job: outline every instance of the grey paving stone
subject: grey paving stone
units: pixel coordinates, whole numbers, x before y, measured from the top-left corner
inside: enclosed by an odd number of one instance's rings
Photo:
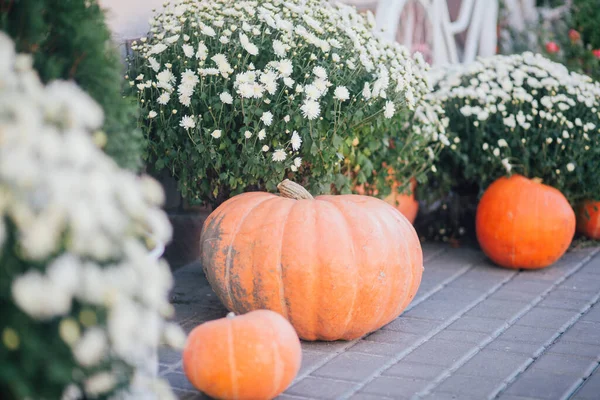
[[[451,269],[460,269],[472,264],[479,262],[486,257],[480,251],[470,248],[449,249],[440,256],[430,260],[425,266],[425,268],[436,269],[436,268]]]
[[[486,349],[520,354],[525,355],[528,357],[532,357],[539,354],[543,351],[543,344],[539,342],[523,342],[506,340],[502,340],[496,339],[486,347]]]
[[[435,390],[429,394],[421,398],[423,400],[481,400],[481,397],[473,396],[463,393],[458,394],[454,393],[442,392]]]
[[[342,380],[349,381],[354,381],[358,382],[367,378],[379,367],[386,362],[386,357],[347,352],[337,356],[313,372],[312,375],[317,376]]]
[[[486,333],[490,333],[494,332],[505,324],[503,321],[499,321],[496,319],[463,316],[446,328],[451,330],[468,331]]]
[[[537,369],[529,369],[518,377],[514,383],[507,389],[506,393],[523,396],[546,399],[557,399],[567,392],[575,382],[579,379],[569,375],[563,375],[555,374],[545,370]]]
[[[518,370],[531,360],[531,358],[522,354],[491,350],[487,349],[483,349],[455,372],[459,375],[466,375],[479,377],[500,378],[501,380],[510,376],[514,371]]]
[[[400,342],[398,343],[391,343],[375,342],[366,340],[362,340],[346,350],[348,352],[354,352],[368,354],[379,355],[391,357],[405,350],[410,346],[405,343]]]
[[[561,354],[591,359],[596,359],[596,360],[600,358],[600,343],[593,344],[591,343],[583,343],[569,342],[565,340],[561,337],[558,341],[551,346],[547,351],[549,353]]]
[[[540,398],[525,396],[521,396],[503,393],[496,399],[501,400],[540,400]]]
[[[488,297],[491,299],[496,300],[494,299],[517,301],[524,301],[528,303],[537,298],[542,291],[538,292],[517,291],[510,288],[506,288],[506,284]]]
[[[575,400],[597,400],[600,396],[600,368],[598,368],[582,385],[572,398]]]
[[[179,351],[174,350],[167,348],[160,348],[158,353],[159,359],[159,363],[167,365],[171,365],[181,361],[182,353]]]
[[[463,288],[459,287],[451,287],[447,286],[443,288],[443,289],[431,296],[430,300],[449,301],[454,301],[458,299],[464,302],[470,303],[478,299],[482,294],[480,290],[476,290]]]
[[[401,316],[382,328],[384,329],[391,330],[414,334],[424,334],[430,331],[440,324],[439,322],[428,320],[421,319],[417,318],[412,318],[405,316]]]
[[[347,391],[352,389],[357,383],[336,381],[323,378],[309,376],[295,384],[286,391],[286,394],[303,396],[313,399],[336,399]]]
[[[574,274],[562,283],[559,287],[571,289],[580,291],[593,292],[598,293],[600,290],[600,275],[584,275]]]
[[[319,341],[312,342],[308,341],[302,341],[302,350],[317,351],[332,353],[337,353],[341,352],[352,345],[354,343],[351,341],[329,341],[331,342]]]
[[[600,303],[597,303],[589,309],[583,317],[582,319],[585,321],[590,322],[596,322],[600,323]]]
[[[540,370],[552,372],[553,374],[568,375],[575,377],[583,377],[585,372],[589,370],[591,366],[594,366],[598,363],[594,360],[586,359],[560,354],[545,353],[540,356],[530,368],[533,370]]]
[[[473,344],[448,341],[443,340],[431,339],[416,349],[403,359],[406,362],[418,362],[430,364],[435,364],[445,366],[449,366],[475,347]]]
[[[173,388],[182,389],[190,391],[197,391],[194,386],[190,383],[185,375],[181,373],[173,372],[166,375],[165,377],[169,382]]]
[[[496,378],[478,377],[459,375],[452,375],[437,387],[435,391],[462,394],[466,394],[483,399],[495,390],[502,382],[502,378]]]
[[[459,331],[455,330],[445,329],[433,337],[437,339],[467,343],[478,344],[482,342],[491,336],[487,333],[478,332],[470,331]]]
[[[440,365],[419,363],[417,362],[409,362],[402,359],[400,362],[394,365],[385,371],[384,371],[383,375],[390,376],[416,378],[430,380],[439,375],[446,367]]]
[[[449,319],[464,309],[471,301],[462,301],[458,300],[453,302],[443,301],[435,301],[428,299],[419,304],[414,308],[405,313],[403,316],[442,321]]]
[[[401,344],[405,346],[405,347],[409,347],[414,344],[421,338],[417,335],[394,331],[386,330],[380,330],[371,334],[364,339],[374,342],[393,343]]]
[[[486,301],[482,302],[465,314],[465,316],[492,318],[506,320],[511,318],[524,309],[527,305],[527,303],[519,301],[502,300],[496,299],[497,300],[487,299]]]
[[[175,389],[174,388],[174,392],[177,397],[181,400],[210,400],[211,398],[204,394],[200,392],[183,391]]]
[[[482,292],[486,292],[510,276],[516,274],[515,271],[488,266],[480,266],[470,270],[455,280],[448,284],[449,287],[457,287],[481,291]]]
[[[522,275],[517,275],[514,279],[508,282],[503,286],[501,290],[512,292],[529,293],[527,294],[539,295],[553,286],[553,282],[539,281],[531,280],[522,278]]]
[[[308,399],[310,398],[302,396],[287,394],[288,393],[284,393],[275,398],[277,399],[275,400],[301,400]]]
[[[543,328],[537,327],[517,325],[512,325],[501,334],[496,340],[501,340],[533,343],[542,344],[551,339],[556,332],[558,327]]]
[[[566,297],[564,293],[569,293],[564,290],[558,290],[552,292],[538,304],[539,307],[550,308],[554,308],[573,311],[579,311],[590,302],[588,295],[584,298],[576,298]]]
[[[535,307],[529,311],[516,322],[516,325],[523,326],[527,326],[545,328],[552,328],[557,330],[564,324],[576,315],[576,312],[549,308]]]
[[[426,386],[428,381],[414,378],[382,376],[375,379],[363,387],[361,391],[363,393],[371,394],[389,397],[396,399],[402,399],[411,397],[420,390],[421,390]]]
[[[580,320],[563,334],[562,339],[568,341],[579,343],[585,343],[596,344],[600,343],[600,323],[590,322]]]
[[[308,370],[312,370],[318,365],[324,362],[325,358],[330,355],[326,352],[318,352],[303,350],[302,355],[302,361],[300,369],[299,374],[303,374]]]
[[[364,393],[358,393],[350,397],[350,400],[393,400],[393,398],[379,395],[376,395]]]

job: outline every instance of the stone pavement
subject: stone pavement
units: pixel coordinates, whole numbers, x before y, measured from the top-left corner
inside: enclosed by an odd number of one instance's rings
[[[600,399],[600,248],[591,248],[569,252],[554,266],[538,271],[515,271],[493,267],[480,251],[468,248],[454,249],[444,245],[424,244],[425,266],[422,284],[416,297],[400,317],[380,330],[358,340],[347,342],[303,342],[303,365],[295,381],[279,399],[284,400],[325,399],[454,399],[469,400],[494,399],[511,400],[544,399]],[[225,316],[226,312],[208,285],[199,264],[192,264],[175,271],[176,285],[172,297],[178,319],[187,332],[202,322]],[[182,372],[180,353],[164,351],[160,355],[160,374],[167,377],[181,399],[205,399],[187,381]]]

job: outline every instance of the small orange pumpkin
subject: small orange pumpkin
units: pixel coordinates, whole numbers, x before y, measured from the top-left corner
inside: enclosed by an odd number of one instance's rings
[[[502,177],[490,185],[483,195],[477,209],[476,218],[476,231],[479,244],[486,255],[494,262],[502,267],[533,269],[546,267],[557,261],[567,250],[572,240],[575,230],[575,214],[568,201],[560,191],[537,181],[528,179],[520,175],[513,175],[509,178]]]
[[[221,205],[206,219],[201,236],[202,262],[208,280],[216,294],[228,309],[240,314],[257,309],[271,309],[286,317],[292,324],[301,338],[308,340],[349,340],[360,337],[381,327],[396,318],[406,307],[416,294],[422,276],[423,264],[422,250],[415,229],[396,209],[383,201],[369,196],[349,195],[313,197],[301,186],[287,180],[278,186],[282,196],[261,192],[245,193],[234,197]]]
[[[384,201],[393,206],[407,218],[411,224],[414,224],[419,208],[419,204],[415,197],[415,192],[417,184],[415,177],[411,179],[410,187],[411,193],[409,194],[402,194],[398,193],[398,187],[401,185],[391,177],[390,181],[391,189],[391,193],[384,198]],[[357,185],[354,190],[358,195],[366,195],[365,185]],[[388,170],[388,175],[393,176],[393,171],[390,166]],[[378,194],[377,188],[373,192],[373,196],[377,196]]]
[[[584,202],[578,210],[577,219],[577,230],[588,237],[595,240],[600,240],[600,201],[591,201],[589,200]]]
[[[196,388],[212,397],[220,399],[253,400],[272,399],[284,391],[294,379],[300,368],[302,354],[300,342],[293,328],[286,319],[274,312],[267,310],[258,310],[239,316],[230,313],[227,317],[202,324],[193,329],[188,338],[183,354],[183,368],[188,379]]]

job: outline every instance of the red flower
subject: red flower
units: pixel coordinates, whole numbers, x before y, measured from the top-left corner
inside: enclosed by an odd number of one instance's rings
[[[551,41],[549,42],[547,42],[545,48],[546,46],[546,51],[551,54],[553,54],[557,53],[560,49],[560,48],[555,42]]]
[[[580,33],[576,30],[572,29],[570,29],[568,34],[571,41],[573,42],[577,42],[579,41],[581,37]]]
[[[592,50],[592,54],[598,59],[600,59],[600,49],[595,49],[597,50]]]

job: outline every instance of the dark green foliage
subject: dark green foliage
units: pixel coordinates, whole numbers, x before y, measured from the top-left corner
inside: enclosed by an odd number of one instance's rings
[[[105,124],[103,128],[109,138],[104,150],[122,166],[136,170],[140,168],[143,145],[143,135],[136,127],[136,105],[122,96],[122,67],[118,53],[110,42],[110,32],[106,24],[103,11],[95,0],[0,0],[0,30],[7,32],[15,41],[18,52],[33,54],[35,68],[44,82],[56,79],[73,80],[103,107],[105,114]]]
[[[574,0],[572,7],[572,17],[573,27],[581,33],[584,44],[592,47],[592,49],[600,49],[600,3],[596,0]]]

